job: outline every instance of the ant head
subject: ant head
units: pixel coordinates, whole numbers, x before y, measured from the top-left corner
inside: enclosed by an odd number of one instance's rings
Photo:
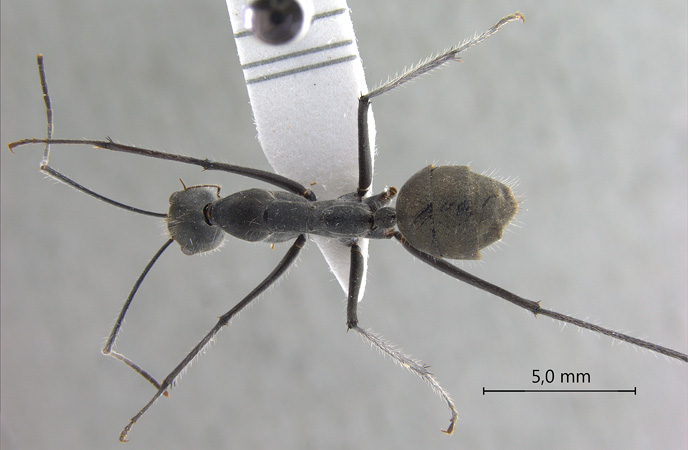
[[[220,187],[215,185],[186,186],[182,191],[174,192],[170,197],[170,207],[167,219],[167,226],[169,234],[180,246],[183,253],[189,255],[211,251],[220,247],[224,240],[224,233],[220,228],[209,224],[205,217],[204,210],[207,205],[219,199]]]

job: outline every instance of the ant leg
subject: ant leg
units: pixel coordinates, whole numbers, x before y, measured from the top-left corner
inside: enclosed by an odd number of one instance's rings
[[[372,183],[372,161],[368,130],[368,113],[371,98],[378,96],[439,67],[450,61],[460,61],[459,54],[480,43],[493,35],[504,25],[512,21],[518,20],[525,21],[521,13],[517,12],[503,18],[486,31],[466,40],[461,44],[454,47],[407,70],[366,94],[359,96],[358,120],[359,181],[356,195],[360,199],[364,198]]]
[[[13,152],[15,148],[24,145],[41,143],[59,145],[86,145],[101,149],[133,154],[146,157],[200,166],[205,170],[214,170],[227,172],[259,180],[273,185],[306,198],[312,201],[316,200],[314,193],[295,181],[288,178],[271,172],[203,159],[120,144],[110,140],[91,140],[69,139],[45,139],[29,138],[10,143],[8,147]],[[59,181],[64,182],[97,198],[105,199],[97,194],[87,192],[75,183],[66,181],[62,178],[54,177]],[[117,202],[107,201],[116,206],[120,206]],[[52,176],[54,172],[45,172]],[[40,169],[45,171],[43,164]]]
[[[360,199],[364,198],[369,190],[372,183],[372,157],[369,139],[368,120],[368,113],[370,105],[369,95],[363,95],[359,98],[358,115],[358,142],[359,164],[359,178],[356,196]]]
[[[426,60],[396,76],[362,97],[369,99],[378,96],[439,67],[450,61],[460,61],[459,54],[480,43],[497,33],[502,26],[510,22],[518,20],[524,21],[524,17],[521,13],[517,12],[501,19],[487,30],[480,34],[467,39],[462,43],[436,56]]]
[[[165,250],[171,245],[174,240],[170,238],[156,253],[146,266],[134,285],[130,293],[125,302],[113,328],[110,333],[105,345],[102,350],[103,355],[108,355],[124,363],[135,371],[154,386],[156,389],[160,389],[160,384],[147,372],[128,358],[112,349],[119,333],[126,314],[132,302],[135,295],[147,274]],[[167,396],[166,391],[163,395]]]
[[[392,344],[386,341],[369,329],[365,330],[356,325],[352,328],[359,333],[367,341],[385,354],[391,357],[393,361],[412,372],[428,383],[435,392],[444,400],[451,412],[450,424],[446,430],[441,430],[447,434],[452,434],[455,428],[455,424],[458,419],[458,412],[453,401],[448,393],[437,381],[431,372],[428,371],[429,366],[422,363],[406,355]]]
[[[317,200],[311,190],[288,178],[266,171],[190,157],[119,144],[108,138],[104,141],[76,139],[52,139],[53,125],[53,113],[48,90],[43,60],[43,56],[39,54],[37,59],[40,81],[46,110],[47,128],[47,139],[39,139],[35,138],[25,139],[8,144],[9,150],[13,152],[16,147],[29,144],[42,143],[46,144],[40,170],[57,180],[65,183],[94,197],[116,206],[135,212],[161,217],[165,217],[167,215],[140,210],[103,197],[71,180],[49,166],[50,144],[61,145],[87,145],[99,148],[165,160],[200,166],[205,170],[215,170],[228,172],[260,180],[305,197],[310,200]]]
[[[40,170],[47,175],[56,180],[66,184],[97,199],[118,207],[140,214],[158,217],[166,217],[166,214],[152,212],[133,207],[116,201],[103,196],[87,188],[49,166],[50,148],[50,144],[56,141],[52,140],[53,128],[53,114],[51,102],[48,90],[47,82],[43,60],[43,54],[37,55],[37,62],[41,87],[45,106],[47,127],[46,135],[46,139],[42,140],[26,140],[8,144],[11,152],[16,147],[28,143],[23,141],[32,141],[45,143],[43,158],[40,165]]]
[[[364,259],[360,247],[355,241],[351,246],[350,272],[349,277],[349,285],[347,303],[347,326],[349,330],[357,326],[358,322],[357,313],[357,307],[361,283],[364,273]]]
[[[199,166],[205,170],[211,170],[222,171],[239,175],[265,182],[304,197],[312,201],[316,200],[314,193],[295,181],[283,176],[267,171],[219,162],[210,160],[175,154],[116,143],[108,138],[103,140],[59,139],[46,139],[28,138],[8,144],[8,148],[12,151],[17,147],[29,144],[44,143],[58,145],[86,145],[101,149],[170,161]]]
[[[451,412],[450,424],[447,429],[442,431],[448,434],[453,434],[455,423],[458,418],[458,412],[453,401],[446,390],[442,387],[428,370],[428,366],[408,356],[394,346],[377,335],[370,329],[366,330],[358,326],[357,310],[358,294],[363,273],[363,259],[360,247],[354,242],[351,246],[351,257],[348,300],[347,301],[347,327],[356,331],[368,342],[392,358],[395,362],[408,369],[430,384],[434,391],[445,401]]]
[[[168,387],[172,386],[179,375],[206,347],[215,337],[220,330],[229,323],[233,316],[239,312],[250,303],[283,275],[292,264],[305,244],[306,240],[306,236],[301,234],[294,242],[283,258],[268,276],[255,288],[245,297],[226,313],[220,317],[217,323],[201,340],[194,348],[166,377],[162,382],[158,390],[149,401],[129,422],[122,431],[119,437],[120,442],[126,442],[128,433],[133,426],[153,404],[160,396],[164,394]]]
[[[129,206],[103,196],[87,188],[49,166],[50,148],[53,130],[53,115],[43,60],[43,54],[38,54],[37,61],[40,81],[45,105],[47,126],[45,147],[40,169],[44,173],[56,180],[64,183],[78,190],[105,202],[110,204],[136,213],[158,217],[167,217],[167,214],[156,213]],[[161,247],[148,264],[140,276],[126,301],[106,344],[102,350],[103,354],[109,355],[125,363],[157,388],[161,387],[159,383],[143,369],[128,358],[112,350],[114,342],[123,322],[124,317],[132,301],[135,294],[149,270],[161,255],[174,240],[170,239]],[[10,151],[14,147],[10,145]]]
[[[536,315],[543,315],[562,322],[567,323],[598,333],[609,336],[613,338],[669,357],[688,362],[688,355],[662,346],[627,335],[569,316],[553,311],[541,308],[540,303],[526,299],[464,271],[456,266],[441,258],[434,257],[411,246],[400,233],[396,232],[394,236],[404,247],[408,251],[417,258],[434,268],[452,277],[505,300],[529,311]]]

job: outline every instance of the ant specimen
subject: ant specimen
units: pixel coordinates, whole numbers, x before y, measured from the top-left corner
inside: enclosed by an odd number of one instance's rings
[[[358,243],[360,239],[395,239],[414,256],[434,268],[538,315],[543,315],[687,362],[686,354],[553,311],[542,308],[538,302],[526,299],[463,271],[445,259],[480,259],[480,250],[500,239],[503,230],[516,213],[518,205],[509,186],[491,178],[473,173],[465,166],[426,167],[408,180],[399,191],[395,207],[389,206],[397,191],[393,187],[368,197],[372,176],[367,114],[372,99],[449,61],[457,60],[460,53],[493,35],[506,23],[524,19],[518,12],[502,19],[486,31],[406,72],[359,98],[358,122],[359,134],[359,178],[357,191],[334,200],[318,201],[312,191],[293,180],[270,172],[119,144],[111,140],[52,139],[52,111],[42,56],[37,57],[47,116],[47,137],[43,139],[26,139],[9,144],[10,150],[26,144],[44,143],[45,149],[40,169],[53,178],[109,204],[137,213],[166,219],[170,237],[152,258],[135,283],[103,348],[103,352],[123,362],[142,376],[156,388],[155,394],[129,422],[120,434],[120,440],[125,442],[131,428],[167,389],[233,317],[283,275],[294,261],[305,244],[307,234],[335,237],[351,251],[347,306],[347,328],[355,331],[394,360],[426,380],[450,408],[451,416],[446,433],[453,433],[458,413],[451,398],[425,366],[402,353],[370,331],[359,327],[357,307],[364,267]],[[179,364],[160,382],[133,361],[112,349],[124,319],[138,289],[149,271],[164,251],[175,241],[180,245],[182,252],[189,255],[218,249],[227,233],[248,241],[282,242],[295,239],[290,248],[272,272],[241,301],[219,318],[217,323]],[[81,185],[49,166],[50,145],[88,145],[103,149],[195,165],[207,170],[219,170],[252,178],[274,185],[284,191],[251,189],[220,198],[220,186],[212,185],[191,186],[171,195],[169,213],[163,214],[142,210],[107,198]]]

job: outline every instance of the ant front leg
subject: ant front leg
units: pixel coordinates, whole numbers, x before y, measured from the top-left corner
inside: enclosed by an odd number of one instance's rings
[[[218,322],[167,376],[159,385],[158,390],[136,415],[132,417],[120,434],[119,438],[120,442],[126,442],[128,434],[134,425],[157,400],[162,395],[166,395],[166,390],[173,385],[178,377],[191,363],[214,339],[221,329],[228,325],[231,319],[253,301],[268,288],[284,275],[288,268],[293,264],[306,242],[306,236],[301,234],[294,242],[283,258],[268,276],[262,281],[245,297],[231,309],[218,318]]]
[[[283,176],[262,170],[180,155],[120,144],[113,141],[108,137],[104,140],[76,139],[53,139],[53,111],[48,89],[43,57],[39,53],[37,60],[40,82],[45,106],[47,126],[46,139],[32,138],[24,139],[7,144],[12,153],[15,148],[30,144],[46,144],[40,167],[41,171],[56,180],[66,184],[95,198],[120,208],[137,213],[151,216],[166,218],[166,214],[142,210],[107,198],[81,185],[49,166],[50,145],[84,145],[106,150],[132,154],[152,158],[199,166],[205,170],[214,170],[227,172],[259,180],[300,195],[312,201],[317,200],[313,192],[295,181]]]
[[[15,147],[32,143],[44,143],[45,145],[43,156],[40,166],[40,170],[47,175],[56,180],[97,199],[105,202],[111,205],[136,213],[149,216],[165,218],[166,214],[149,211],[141,209],[113,200],[98,193],[80,184],[53,168],[49,164],[51,145],[53,143],[69,143],[86,144],[91,145],[94,141],[70,140],[52,140],[53,126],[53,113],[51,100],[49,95],[44,63],[43,54],[37,55],[37,62],[41,87],[45,106],[47,130],[45,139],[26,139],[8,144],[9,149],[13,152]]]

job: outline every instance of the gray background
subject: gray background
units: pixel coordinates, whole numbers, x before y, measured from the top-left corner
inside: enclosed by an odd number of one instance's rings
[[[687,351],[686,5],[685,1],[563,4],[527,1],[368,2],[350,1],[369,84],[488,26],[504,15],[521,9],[527,23],[510,25],[455,64],[375,101],[377,137],[376,186],[397,185],[426,163],[471,163],[475,171],[497,169],[502,176],[518,177],[523,210],[497,251],[486,251],[483,262],[462,264],[469,271],[555,309]],[[128,448],[687,448],[687,366],[538,318],[430,270],[391,242],[373,242],[367,295],[358,314],[363,322],[427,363],[454,397],[461,414],[454,437],[441,435],[450,414],[424,383],[395,366],[345,330],[345,301],[316,246],[311,243],[290,275],[221,333],[217,342],[184,377],[169,399],[161,399],[133,430]],[[151,388],[121,364],[98,352],[130,287],[149,258],[164,240],[162,227],[153,219],[120,211],[45,179],[38,171],[40,146],[2,155],[2,448],[121,448],[115,440],[121,428],[152,394]],[[44,52],[55,110],[56,137],[111,137],[129,143],[269,169],[257,143],[224,2],[109,1],[15,1],[2,2],[2,142],[45,134],[44,115],[34,58]],[[221,252],[191,259],[175,249],[164,256],[141,290],[117,347],[162,378],[214,323],[273,267],[285,249],[231,241]],[[228,192],[257,184],[232,177],[86,149],[55,148],[53,165],[114,198],[163,211],[181,176],[187,184],[217,182]],[[591,373],[593,389],[638,388],[638,394],[481,394],[481,388],[529,388],[533,368]]]

